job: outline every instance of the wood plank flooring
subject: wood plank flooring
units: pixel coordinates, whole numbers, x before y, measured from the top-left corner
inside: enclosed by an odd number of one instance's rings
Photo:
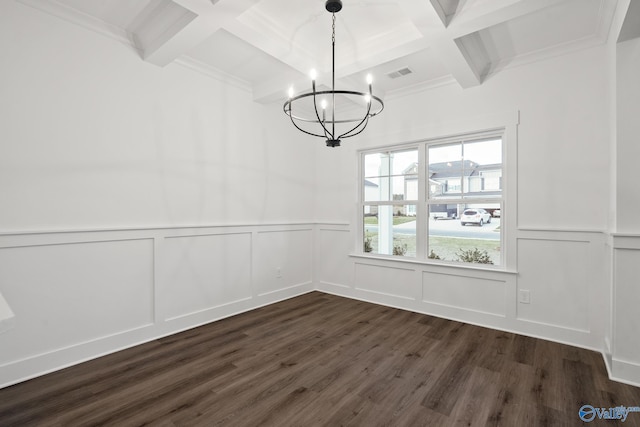
[[[595,407],[640,406],[640,389],[608,380],[601,354],[545,341],[315,292],[155,341],[0,390],[0,426],[145,426],[325,426],[582,426],[577,410],[588,403]],[[585,426],[640,426],[640,413],[630,413],[625,423],[598,419]]]

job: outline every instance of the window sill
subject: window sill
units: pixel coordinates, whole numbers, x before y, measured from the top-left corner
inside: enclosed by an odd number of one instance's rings
[[[441,262],[424,260],[419,260],[414,258],[410,258],[397,256],[373,255],[353,253],[349,253],[349,257],[381,261],[387,261],[426,266],[441,269],[448,269],[472,271],[478,271],[502,274],[513,275],[518,274],[516,270],[507,269],[500,266],[491,267],[485,266],[479,264],[475,265],[470,264]]]

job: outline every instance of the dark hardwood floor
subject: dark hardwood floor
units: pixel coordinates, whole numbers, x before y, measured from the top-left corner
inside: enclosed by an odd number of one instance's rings
[[[571,426],[583,424],[577,412],[584,403],[595,407],[640,406],[640,389],[608,380],[601,354],[550,342],[315,292],[135,347],[0,390],[0,426],[80,426],[99,425],[130,426],[146,425],[163,426],[271,425],[276,426],[411,426],[432,425]],[[640,426],[640,413],[630,413],[625,422],[596,419],[587,426]]]

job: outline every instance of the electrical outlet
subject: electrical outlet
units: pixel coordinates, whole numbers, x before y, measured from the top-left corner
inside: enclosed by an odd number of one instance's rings
[[[276,270],[276,278],[281,278],[282,276],[281,268],[279,266]]]
[[[528,290],[520,290],[519,293],[519,302],[523,304],[530,304],[530,291]]]

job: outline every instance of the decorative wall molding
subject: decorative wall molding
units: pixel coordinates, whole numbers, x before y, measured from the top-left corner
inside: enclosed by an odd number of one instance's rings
[[[612,240],[611,244],[614,249],[623,249],[640,250],[640,234],[611,233]]]
[[[134,306],[141,309],[148,303],[147,321],[140,323],[134,315],[126,327],[34,354],[17,352],[15,357],[0,364],[0,387],[8,385],[77,363],[314,290],[320,291],[492,328],[601,351],[607,336],[593,325],[601,314],[591,303],[607,288],[590,269],[594,267],[594,259],[604,259],[607,250],[605,234],[589,231],[526,230],[518,233],[518,242],[543,246],[559,256],[578,245],[586,255],[573,257],[574,268],[585,268],[584,285],[588,303],[575,305],[572,301],[557,300],[569,314],[581,309],[587,317],[576,325],[552,321],[535,315],[522,318],[517,294],[523,283],[536,285],[540,281],[534,277],[524,282],[519,273],[420,263],[349,255],[353,245],[353,235],[349,224],[299,222],[286,224],[220,225],[126,229],[25,232],[7,232],[0,234],[0,262],[11,262],[6,254],[32,250],[56,253],[69,247],[81,248],[85,244],[107,245],[132,244],[139,254],[147,253],[151,261],[143,267],[151,279],[149,291],[139,295]],[[20,280],[19,271],[13,273],[3,269],[0,273],[0,290],[10,307],[18,307],[31,298],[28,290],[7,292],[7,286]],[[611,363],[605,359],[614,379],[634,383],[637,362],[615,357],[615,335]],[[0,335],[0,340],[16,340],[19,334],[24,341],[34,339],[20,324],[29,314],[15,309],[17,323],[14,328]],[[625,250],[630,247],[635,251],[640,235],[615,235],[616,246]],[[174,298],[181,289],[203,292],[205,300],[201,305],[191,297],[178,304]],[[244,274],[231,263],[217,259],[227,251],[243,265],[249,264],[248,274]],[[544,270],[520,258],[518,269],[531,274],[542,274]],[[32,259],[26,251],[20,259],[33,261],[30,267],[38,274],[39,263],[46,262],[41,253]],[[534,288],[532,294],[532,310],[550,310],[556,308],[541,306]],[[456,277],[455,290],[442,283],[442,277]],[[131,279],[136,280],[136,261],[132,260]],[[43,285],[55,285],[50,277],[41,277]],[[100,265],[110,265],[110,259],[97,258]],[[290,256],[296,258],[290,264],[280,264]],[[70,311],[63,298],[61,311]],[[282,269],[282,277],[276,277],[278,269]]]
[[[315,225],[311,223],[278,224],[230,225],[98,230],[11,232],[0,234],[0,292],[15,315],[13,327],[0,334],[0,347],[12,349],[0,356],[0,388],[100,356],[308,292],[314,290],[312,250]],[[267,247],[258,251],[260,238]],[[292,257],[292,262],[286,264],[279,261]],[[53,327],[57,328],[55,334],[48,330]],[[276,277],[275,271],[281,271],[281,277]]]
[[[611,365],[609,369],[609,375],[611,379],[620,382],[631,385],[636,387],[640,387],[640,364],[624,360],[613,358],[611,361]],[[605,356],[605,362],[607,359]]]
[[[550,258],[565,259],[568,255],[572,266],[558,270],[563,274],[554,277],[554,281],[570,281],[570,295],[553,297],[554,290],[546,286],[548,275],[554,272],[554,268],[543,268],[532,258],[519,256],[516,271],[510,271],[436,263],[352,253],[340,262],[332,259],[324,263],[319,259],[316,275],[317,290],[468,323],[601,351],[606,332],[608,291],[606,268],[602,268],[602,260],[607,258],[606,236],[603,232],[591,230],[554,229],[529,227],[515,230],[517,246],[524,245],[530,249],[544,248]],[[349,272],[362,267],[372,269],[377,266],[409,273],[389,279],[386,286],[382,283],[362,285],[359,277],[352,286]],[[530,291],[531,304],[521,304],[518,293],[522,289]],[[455,277],[454,290],[441,284],[445,277]],[[385,280],[382,274],[371,274],[366,280]],[[318,250],[324,253],[331,248],[320,245]],[[340,234],[336,232],[331,234],[334,239]],[[336,270],[343,272],[341,280]],[[581,297],[575,298],[573,291]],[[578,253],[572,253],[577,247]]]
[[[500,280],[472,277],[465,275],[422,271],[422,292],[421,301],[425,303],[444,307],[490,315],[505,318],[507,314],[507,284],[505,280]]]
[[[637,315],[640,304],[640,289],[638,285],[638,267],[640,263],[640,236],[635,234],[628,234],[614,233],[612,237],[612,244],[610,248],[612,259],[611,317],[612,331],[610,358],[610,369],[612,378],[640,386],[640,339],[637,332]]]

